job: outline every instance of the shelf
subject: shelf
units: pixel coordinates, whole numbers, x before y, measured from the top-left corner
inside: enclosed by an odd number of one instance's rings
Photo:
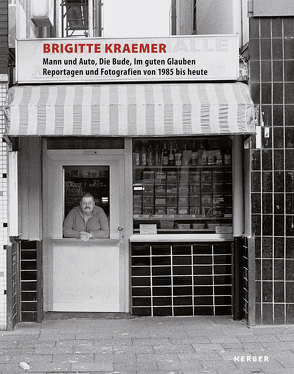
[[[82,177],[84,176],[66,176],[65,179],[66,177],[66,181],[70,181],[70,179],[108,179],[108,177],[100,177],[96,176],[92,177],[88,176]]]
[[[133,169],[137,170],[146,169],[152,169],[156,170],[156,169],[160,170],[165,169],[204,169],[208,168],[211,169],[231,169],[232,165],[231,164],[229,165],[191,165],[183,166],[185,165],[177,166],[162,166],[164,165],[151,166],[147,165],[145,166],[139,165],[141,166],[133,166]]]
[[[179,232],[183,233],[188,232],[197,232],[201,233],[202,232],[206,232],[215,233],[215,230],[213,229],[157,229],[157,232]],[[141,231],[138,229],[134,229],[135,234]]]
[[[199,221],[203,221],[207,220],[211,221],[212,220],[217,221],[230,220],[233,218],[231,217],[199,217],[187,216],[173,215],[175,216],[161,217],[133,217],[133,220],[136,221],[151,221],[170,220],[179,220],[183,221],[187,220],[191,221],[192,220]]]

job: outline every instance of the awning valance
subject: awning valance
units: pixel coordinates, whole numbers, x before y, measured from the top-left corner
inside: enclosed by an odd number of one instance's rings
[[[15,86],[9,89],[5,113],[7,121],[6,135],[14,136],[156,136],[166,136],[234,134],[249,134],[255,132],[254,123],[254,107],[246,83],[193,83],[139,84],[79,85],[55,85]]]

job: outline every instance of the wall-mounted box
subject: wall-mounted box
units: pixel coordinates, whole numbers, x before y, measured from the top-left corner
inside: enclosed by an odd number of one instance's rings
[[[31,18],[37,27],[48,26],[53,26],[54,24],[54,0],[31,0]]]

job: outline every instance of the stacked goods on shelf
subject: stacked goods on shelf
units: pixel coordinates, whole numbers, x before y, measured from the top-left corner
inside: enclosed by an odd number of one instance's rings
[[[224,176],[224,194],[225,192],[224,201],[224,216],[227,217],[232,217],[232,172],[230,171],[225,171]]]
[[[200,190],[201,185],[200,182],[201,180],[199,171],[190,171],[189,180],[189,199],[190,211],[189,213],[194,215],[197,217],[201,217],[201,188]]]
[[[144,170],[143,173],[143,214],[146,215],[153,215],[154,213],[154,178],[155,174],[154,171],[150,171]]]
[[[223,217],[224,215],[224,175],[223,171],[214,170],[213,173],[213,213],[212,211],[213,216],[218,217]]]
[[[202,171],[201,174],[201,199],[202,217],[211,217],[212,215],[212,171]]]
[[[155,174],[155,191],[161,191],[161,195],[157,195],[157,193],[155,193],[155,215],[165,215],[166,213],[166,172],[162,171],[156,171]]]
[[[188,189],[189,175],[189,170],[179,171],[178,193],[178,214],[181,215],[185,215],[189,214],[189,198],[188,193],[189,193]]]
[[[178,185],[177,176],[177,172],[175,171],[167,171],[167,182],[166,187],[167,207],[167,214],[170,215],[176,215],[178,211],[177,206],[177,199],[178,193],[177,189]]]

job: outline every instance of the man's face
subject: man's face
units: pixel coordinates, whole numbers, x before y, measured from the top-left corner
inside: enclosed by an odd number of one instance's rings
[[[92,214],[92,213],[94,209],[95,203],[92,197],[83,197],[80,203],[81,209],[83,214],[87,214],[88,215]]]

